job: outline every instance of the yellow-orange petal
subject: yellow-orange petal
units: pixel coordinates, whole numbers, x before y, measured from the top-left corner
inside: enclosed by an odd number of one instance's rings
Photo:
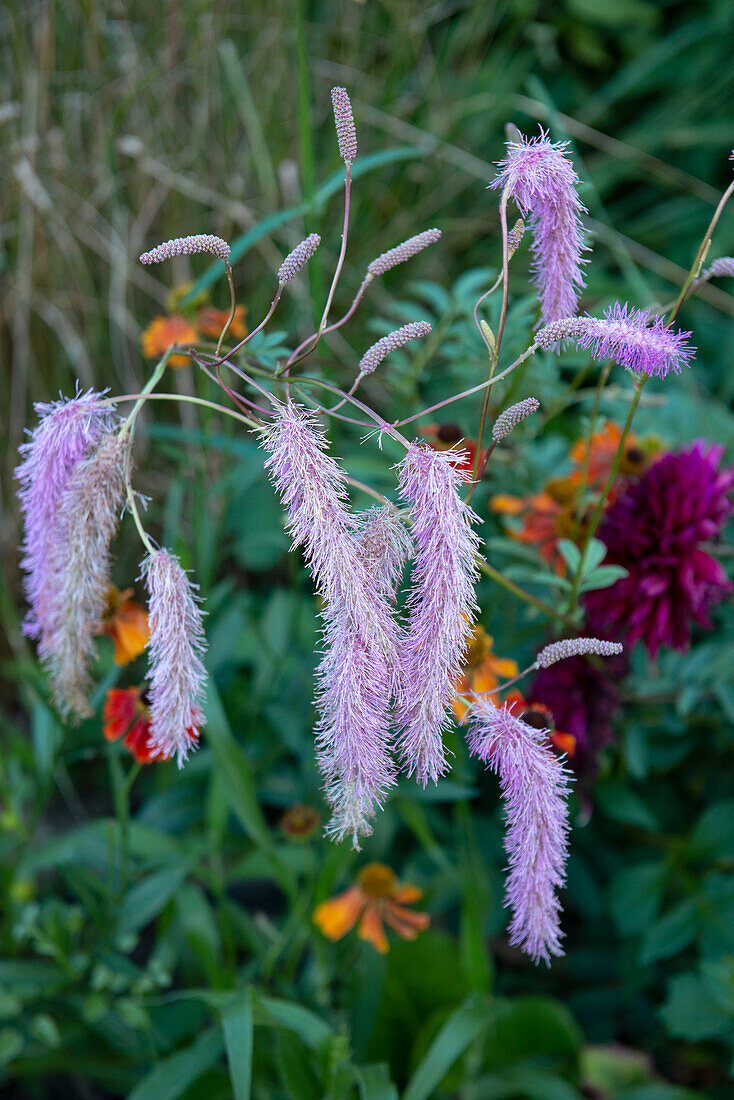
[[[505,494],[496,494],[491,497],[490,502],[491,509],[495,512],[502,514],[513,515],[517,515],[526,509],[527,503],[525,499],[512,496]]]
[[[314,922],[325,936],[334,941],[341,938],[354,927],[367,900],[361,890],[357,887],[352,887],[344,892],[319,904],[314,911],[313,918]]]
[[[423,890],[411,884],[406,884],[397,887],[391,895],[390,901],[405,905],[412,904],[420,900],[423,896]]]
[[[452,708],[457,722],[462,722],[469,706],[458,696],[454,696],[452,700]]]
[[[501,658],[492,656],[487,660],[492,663],[493,671],[498,675],[504,678],[508,679],[517,675],[519,671],[518,663],[513,659],[507,658]]]
[[[127,601],[120,606],[107,626],[107,630],[113,640],[115,649],[114,656],[115,663],[121,666],[130,662],[142,653],[148,643],[150,634],[149,630],[148,615],[144,608],[133,601]]]
[[[415,939],[419,932],[425,930],[430,924],[430,915],[423,912],[417,913],[397,905],[388,903],[385,908],[384,917],[389,926],[395,930],[402,938],[410,940]]]
[[[229,310],[220,310],[210,306],[205,306],[199,311],[197,319],[199,329],[202,335],[209,339],[218,339],[229,317]],[[246,310],[244,306],[237,306],[231,323],[228,329],[228,335],[240,340],[247,335],[247,329],[245,323],[245,316]]]
[[[176,314],[168,316],[159,315],[153,318],[141,336],[141,344],[143,355],[147,358],[156,358],[162,354],[173,344],[183,345],[196,343],[199,337],[196,328],[185,318]],[[169,365],[174,368],[188,365],[189,361],[188,357],[175,355],[169,359]]]
[[[384,954],[389,950],[389,946],[380,914],[375,903],[368,903],[358,927],[358,936],[372,945],[379,953]]]
[[[486,694],[497,688],[498,684],[498,680],[491,668],[483,666],[472,672],[471,679],[471,690],[478,694]]]
[[[574,756],[576,749],[576,739],[573,735],[557,731],[550,735],[550,739],[555,746],[560,750],[564,752],[570,757]]]

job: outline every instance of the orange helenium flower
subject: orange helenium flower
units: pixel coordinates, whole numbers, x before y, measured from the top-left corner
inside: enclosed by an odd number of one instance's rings
[[[132,687],[127,689],[112,688],[108,691],[103,710],[103,734],[108,741],[113,741],[123,737],[123,743],[139,763],[147,764],[158,758],[150,743],[150,715],[139,688]]]
[[[454,686],[457,693],[452,702],[453,711],[458,721],[462,720],[468,708],[468,704],[460,696],[472,693],[485,695],[490,694],[498,687],[501,678],[507,680],[517,675],[519,670],[516,662],[511,659],[500,658],[493,653],[493,638],[487,634],[481,625],[477,625],[469,636],[469,644],[464,667],[461,675]]]
[[[114,656],[115,663],[121,666],[128,664],[143,652],[149,640],[148,614],[143,607],[129,598],[132,594],[132,589],[127,589],[121,592],[113,585],[109,585],[108,604],[104,620],[103,629],[113,640],[115,649]]]
[[[404,939],[411,940],[428,927],[431,918],[425,913],[412,911],[404,907],[413,904],[422,897],[422,891],[413,885],[399,885],[394,872],[386,865],[374,862],[368,864],[358,873],[356,885],[317,906],[313,916],[314,921],[325,936],[333,941],[339,940],[358,923],[358,936],[370,943],[380,953],[387,953],[389,946],[383,921]]]
[[[191,322],[182,316],[174,314],[167,316],[155,316],[141,335],[141,343],[143,354],[146,358],[157,358],[173,344],[177,344],[182,346],[196,343],[199,338],[198,332]],[[176,368],[188,365],[189,357],[180,355],[173,355],[169,360],[169,366]]]
[[[592,434],[590,449],[585,438],[577,439],[569,452],[569,457],[578,468],[570,477],[577,484],[581,484],[587,451],[589,452],[588,487],[602,489],[609,477],[622,435],[622,428],[614,421],[606,421],[602,431]],[[618,480],[643,473],[649,463],[651,456],[646,449],[641,446],[634,434],[630,433],[627,438],[618,471]]]
[[[576,487],[570,478],[549,480],[541,493],[522,498],[503,494],[493,496],[490,503],[493,512],[522,519],[522,527],[517,530],[510,529],[507,534],[523,543],[537,546],[541,556],[559,572],[563,572],[564,564],[556,549],[557,541],[561,538],[573,539],[577,543],[583,539],[584,531],[583,517],[580,523],[577,515],[575,497]]]
[[[208,339],[217,340],[220,335],[229,316],[229,310],[220,310],[210,306],[205,306],[199,311],[197,319],[198,327],[202,336]],[[245,322],[245,316],[246,310],[244,306],[237,306],[232,322],[228,330],[227,335],[239,340],[245,337],[248,331]]]

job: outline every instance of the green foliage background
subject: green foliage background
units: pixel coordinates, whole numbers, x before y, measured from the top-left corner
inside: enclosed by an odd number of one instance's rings
[[[259,347],[264,356],[306,334],[328,284],[339,241],[338,169],[328,90],[336,82],[350,88],[367,170],[357,184],[343,304],[372,256],[432,224],[443,230],[442,243],[384,279],[319,363],[328,378],[350,380],[356,355],[397,321],[430,318],[436,336],[371,380],[365,392],[389,417],[405,414],[482,379],[487,365],[469,317],[476,293],[495,277],[499,255],[496,203],[485,191],[509,121],[530,133],[539,122],[572,141],[595,249],[585,304],[592,311],[618,296],[640,306],[667,299],[682,281],[731,168],[734,10],[727,1],[577,0],[426,4],[418,2],[111,2],[11,0],[0,16],[2,427],[2,753],[0,757],[0,1096],[9,1098],[348,1097],[679,1100],[730,1095],[734,1053],[734,829],[732,644],[722,613],[687,655],[664,654],[654,668],[637,652],[614,745],[605,753],[590,818],[577,804],[566,904],[567,959],[537,970],[506,949],[502,903],[502,821],[494,782],[469,761],[456,733],[454,773],[433,792],[402,784],[361,856],[321,840],[290,841],[277,825],[285,808],[301,800],[324,811],[313,761],[311,700],[317,613],[307,575],[292,555],[255,441],[211,417],[157,406],[138,448],[138,486],[152,496],[150,527],[194,571],[207,598],[211,690],[205,743],[186,768],[150,767],[133,785],[129,818],[124,800],[129,757],[102,742],[99,717],[72,731],[59,724],[31,649],[23,638],[12,469],[32,403],[88,384],[134,393],[147,376],[138,336],[174,284],[207,272],[200,258],[155,271],[135,264],[143,247],[186,232],[213,232],[242,243],[235,279],[252,323],[266,310],[280,257],[308,232],[320,231],[325,243]],[[536,393],[544,408],[475,497],[501,568],[511,563],[486,503],[489,492],[536,492],[586,425],[597,375],[572,355],[541,358],[494,397],[496,404]],[[732,442],[732,297],[722,281],[687,306],[682,321],[701,351],[693,371],[654,387],[635,425],[674,446],[698,437]],[[333,946],[310,923],[314,904],[347,885],[364,859],[382,860],[425,889],[433,927],[412,944],[396,942],[384,960],[352,936]],[[479,598],[498,653],[523,661],[546,636],[547,624],[485,580]],[[355,476],[390,492],[392,456],[338,426],[334,445]],[[506,353],[522,348],[536,305],[521,275],[509,320]],[[117,549],[116,580],[123,588],[136,574],[138,547],[127,529]],[[629,402],[629,382],[619,370],[601,411],[619,421]],[[711,256],[734,252],[734,214],[724,214]],[[102,643],[97,702],[119,674]],[[186,371],[170,375],[170,387],[211,394]],[[471,433],[479,402],[466,401],[451,414]],[[554,595],[538,577],[527,585],[546,600]],[[210,287],[216,305],[227,303],[221,279]]]

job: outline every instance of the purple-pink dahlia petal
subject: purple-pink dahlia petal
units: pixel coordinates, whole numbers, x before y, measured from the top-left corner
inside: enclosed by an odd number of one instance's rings
[[[25,589],[30,609],[24,624],[25,633],[34,638],[43,638],[44,632],[50,628],[51,602],[53,594],[53,581],[49,571],[50,551],[58,518],[59,504],[74,468],[99,442],[102,436],[114,423],[113,408],[101,404],[104,394],[91,391],[52,403],[38,403],[34,408],[41,419],[27,442],[20,447],[21,462],[15,472],[20,485],[18,495],[24,519],[24,533],[22,566],[26,574]]]
[[[294,546],[303,546],[307,563],[323,602],[323,654],[317,675],[318,691],[317,757],[334,815],[326,831],[338,840],[350,836],[356,848],[360,837],[371,833],[370,820],[395,782],[395,770],[390,754],[390,704],[397,680],[397,628],[388,596],[384,570],[376,569],[364,549],[364,529],[348,508],[345,475],[335,460],[325,453],[327,442],[312,411],[289,404],[278,407],[262,441],[270,456],[265,464],[285,506]],[[386,567],[391,578],[393,567]]]
[[[704,548],[718,537],[731,511],[730,493],[734,484],[734,467],[721,468],[723,449],[699,441],[683,451],[663,455],[610,506],[597,533],[608,549],[604,562],[623,566],[628,574],[610,587],[586,594],[585,601],[590,629],[626,637],[629,645],[641,639],[653,657],[662,646],[685,650],[689,643],[692,622],[709,627],[708,609],[732,588],[720,566]]]
[[[202,660],[206,645],[197,591],[176,556],[163,548],[147,554],[140,568],[149,594],[149,616],[150,630],[148,675],[149,679],[150,741],[155,753],[167,758],[175,757],[180,768],[197,743],[199,730],[203,723],[202,707],[205,695],[206,674]]]
[[[509,144],[507,157],[497,165],[500,171],[490,185],[494,188],[507,189],[524,216],[529,216],[533,237],[534,270],[541,301],[542,324],[547,324],[576,313],[578,296],[585,285],[582,270],[584,246],[580,214],[586,210],[576,191],[580,181],[566,152],[569,142],[551,142],[542,128],[539,136]]]
[[[466,638],[476,606],[474,586],[477,576],[476,558],[479,540],[471,525],[479,519],[463,500],[460,491],[470,476],[456,466],[465,456],[454,451],[439,452],[424,444],[412,443],[399,468],[400,496],[412,509],[414,553],[411,588],[407,603],[407,623],[401,643],[400,665],[401,683],[397,715],[399,731],[397,744],[404,768],[424,786],[431,780],[435,782],[448,769],[442,734],[450,726],[449,708],[466,650]]]
[[[476,696],[470,711],[468,740],[470,751],[481,758],[498,776],[506,807],[507,827],[505,847],[508,857],[505,905],[511,909],[510,942],[523,950],[535,961],[562,955],[560,920],[561,905],[556,892],[565,882],[569,827],[567,802],[571,777],[548,743],[548,730],[539,730],[516,717],[505,707],[494,706],[486,697]]]

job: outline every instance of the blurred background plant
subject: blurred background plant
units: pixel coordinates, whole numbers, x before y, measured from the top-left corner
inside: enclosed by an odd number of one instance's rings
[[[487,359],[470,311],[499,264],[496,206],[484,192],[503,149],[505,122],[571,140],[595,251],[584,306],[596,312],[617,296],[641,306],[670,300],[683,280],[731,167],[734,11],[729,3],[637,0],[426,4],[172,2],[165,4],[10,1],[1,16],[3,414],[0,613],[4,630],[0,775],[0,1096],[17,1097],[397,1097],[671,1100],[730,1094],[734,1057],[734,831],[732,639],[719,609],[713,634],[696,631],[689,652],[662,650],[653,663],[639,645],[606,710],[587,664],[580,705],[591,744],[588,777],[576,800],[565,919],[568,957],[538,970],[507,946],[502,898],[502,822],[495,782],[468,759],[458,732],[450,737],[456,768],[434,791],[401,784],[361,855],[321,838],[324,809],[313,762],[311,697],[317,610],[307,578],[293,555],[254,440],[190,406],[156,407],[139,444],[140,484],[156,501],[150,522],[207,592],[210,687],[206,739],[186,768],[135,763],[101,717],[110,690],[135,687],[143,666],[115,664],[115,622],[101,648],[97,716],[76,729],[61,728],[31,649],[23,638],[12,469],[33,402],[91,384],[134,393],[145,379],[153,344],[178,324],[209,340],[228,301],[225,281],[196,256],[151,271],[135,262],[144,247],[185,232],[213,232],[233,241],[242,331],[265,313],[281,256],[312,230],[325,241],[257,348],[263,359],[310,330],[339,247],[339,170],[331,124],[330,85],[348,84],[361,138],[344,299],[374,255],[430,225],[443,230],[441,243],[373,285],[352,324],[333,337],[317,364],[326,377],[348,381],[363,349],[398,322],[429,319],[435,331],[416,351],[392,356],[364,389],[388,418],[416,410],[483,378]],[[533,393],[543,406],[497,453],[473,501],[483,518],[489,559],[541,601],[564,607],[583,512],[562,515],[595,427],[600,455],[626,413],[631,384],[618,367],[595,405],[601,368],[577,353],[536,356],[493,394],[493,410]],[[730,343],[734,301],[724,279],[705,286],[680,317],[700,350],[694,370],[646,389],[626,476],[636,479],[654,456],[697,440],[732,441]],[[524,668],[548,636],[549,620],[485,577],[481,585],[482,624],[467,672],[492,690],[512,659]],[[514,356],[536,312],[525,246],[515,259],[505,353]],[[340,426],[334,444],[356,477],[389,492],[389,464]],[[389,951],[369,923],[343,935],[344,912],[322,907],[348,890],[359,891],[359,915],[390,912]],[[115,580],[126,600],[134,583],[138,548],[130,535],[118,544]],[[453,437],[475,432],[480,399],[452,406]],[[710,256],[734,252],[734,214],[725,211]],[[187,365],[168,374],[172,391],[209,393]],[[452,432],[427,423],[420,427],[437,445]],[[559,735],[578,737],[556,716]]]

